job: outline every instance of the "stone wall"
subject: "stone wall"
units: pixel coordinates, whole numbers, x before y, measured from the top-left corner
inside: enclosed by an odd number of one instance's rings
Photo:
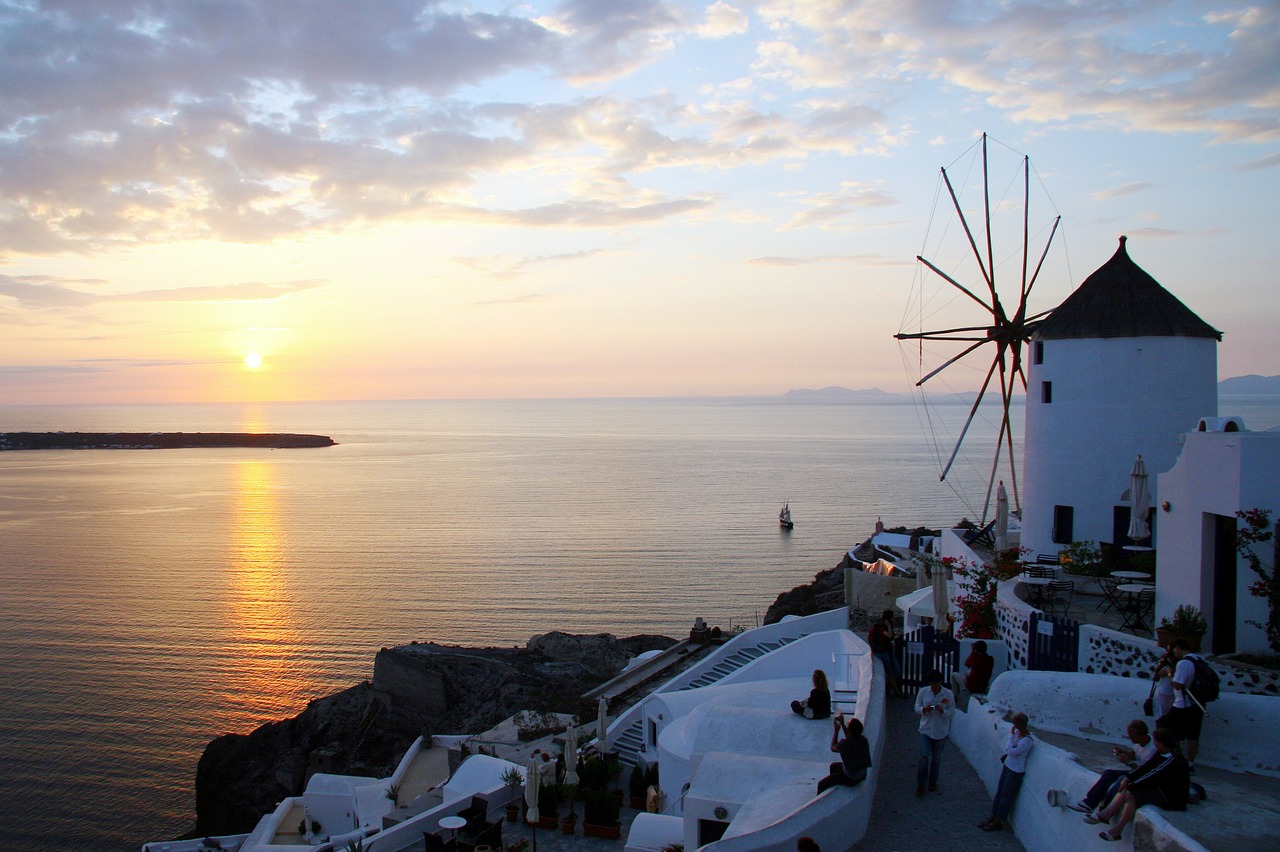
[[[1038,612],[1016,597],[1013,591],[1014,584],[1011,580],[1000,584],[995,607],[998,636],[1006,642],[1009,652],[1009,669],[1023,669],[1027,668],[1030,622],[1031,613]]]
[[[1100,627],[1082,624],[1080,628],[1080,647],[1079,672],[1149,679],[1163,651],[1155,641]],[[1221,692],[1280,696],[1280,672],[1243,664],[1227,659],[1210,659],[1209,663],[1219,675]]]

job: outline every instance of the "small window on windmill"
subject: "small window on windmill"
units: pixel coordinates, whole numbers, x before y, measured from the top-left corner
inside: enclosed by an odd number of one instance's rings
[[[1072,506],[1056,505],[1054,509],[1052,533],[1052,542],[1060,544],[1070,544],[1073,540],[1074,510]]]
[[[1052,403],[1052,382],[1044,381],[1042,384],[1042,403],[1048,404]]]
[[[1043,363],[1044,355],[1044,345],[1043,341],[1035,341],[1033,347],[1033,362],[1035,365],[1039,365]]]

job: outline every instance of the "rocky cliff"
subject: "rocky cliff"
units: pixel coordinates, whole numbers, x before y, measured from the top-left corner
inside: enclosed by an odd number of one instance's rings
[[[620,671],[630,657],[647,650],[669,647],[675,640],[657,635],[619,639],[609,634],[575,635],[556,632],[533,637],[524,648],[468,648],[425,643],[383,649],[375,656],[374,679],[313,702],[295,718],[264,725],[249,734],[228,734],[210,742],[198,763],[196,783],[197,817],[195,836],[246,832],[284,797],[300,794],[311,773],[324,772],[385,777],[391,773],[409,745],[419,734],[480,732],[523,709],[577,713],[579,695]]]

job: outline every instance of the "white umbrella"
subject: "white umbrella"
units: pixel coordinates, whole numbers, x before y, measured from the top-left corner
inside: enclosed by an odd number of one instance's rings
[[[602,753],[607,752],[608,705],[608,700],[606,696],[601,696],[598,702],[597,735],[597,748]]]
[[[1138,455],[1131,472],[1131,482],[1129,492],[1129,496],[1131,504],[1131,516],[1128,537],[1135,543],[1146,538],[1150,535],[1150,530],[1146,521],[1149,515],[1151,502],[1151,496],[1148,486],[1148,476],[1142,456]]]
[[[932,602],[935,615],[934,622],[935,629],[945,631],[946,627],[945,619],[950,609],[948,590],[945,575],[941,566],[936,566],[933,573],[932,582]]]
[[[536,824],[540,816],[538,808],[538,794],[541,777],[541,773],[538,759],[535,755],[530,760],[525,772],[525,801],[528,807],[527,818],[530,823]]]
[[[998,482],[996,502],[995,549],[997,554],[1007,549],[1008,545],[1009,505],[1007,491],[1002,480]]]
[[[578,734],[575,726],[570,725],[566,730],[564,750],[566,771],[563,783],[567,785],[575,785],[579,782],[576,770],[578,743]]]

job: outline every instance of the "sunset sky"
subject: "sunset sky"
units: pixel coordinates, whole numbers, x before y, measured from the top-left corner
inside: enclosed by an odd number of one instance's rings
[[[1134,260],[1223,334],[1219,375],[1278,374],[1280,159],[1280,10],[1274,2],[815,0],[482,2],[276,0],[49,2],[0,0],[0,401],[42,403],[772,394],[826,385],[906,391],[912,363],[945,356],[900,348],[895,332],[976,322],[966,300],[920,271],[915,255],[934,256],[959,277],[962,261],[936,240],[960,233],[938,170],[974,191],[976,138],[990,134],[993,204],[1021,203],[1016,158],[1031,156],[1033,246],[1042,246],[1052,216],[1063,217],[1031,306],[1049,309],[1113,254],[1122,233]],[[995,247],[1004,286],[1019,287],[1000,258],[1021,257],[1017,236]],[[981,371],[960,363],[938,388],[974,386]]]

